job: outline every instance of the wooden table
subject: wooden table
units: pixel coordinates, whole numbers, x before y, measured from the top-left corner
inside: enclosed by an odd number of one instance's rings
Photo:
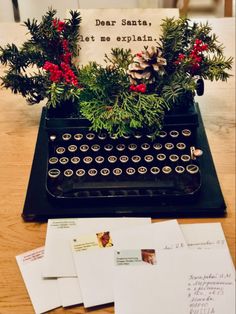
[[[46,229],[47,225],[38,223],[24,223],[21,218],[21,214],[24,202],[33,156],[41,110],[41,104],[29,107],[20,95],[14,95],[8,90],[0,89],[0,138],[1,142],[0,165],[0,244],[1,251],[0,260],[0,314],[31,314],[33,310],[22,279],[15,260],[16,255],[44,245]],[[235,106],[235,78],[231,77],[227,83],[217,82],[207,82],[205,95],[198,99],[200,105],[209,141],[218,175],[227,206],[228,215],[224,218],[206,219],[179,219],[179,223],[216,222],[221,222],[233,260],[235,261],[235,123]],[[209,21],[220,40],[226,47],[225,52],[227,56],[235,56],[234,46],[235,34],[235,18],[225,18],[223,19],[213,19]],[[17,24],[0,24],[0,46],[12,41],[17,44],[25,40],[25,29]],[[113,306],[106,306],[86,311],[80,306],[67,309],[60,308],[51,312],[56,313],[98,313],[102,314],[114,313]],[[4,71],[1,65],[0,74]]]

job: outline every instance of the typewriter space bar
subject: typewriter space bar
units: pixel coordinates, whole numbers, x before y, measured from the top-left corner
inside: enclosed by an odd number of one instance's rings
[[[122,189],[153,189],[151,188],[157,189],[155,188],[164,189],[172,189],[174,188],[176,183],[174,180],[168,180],[144,181],[122,181],[114,182],[116,181],[96,182],[82,182],[74,183],[72,189],[75,190],[102,190],[107,189],[105,190]],[[68,187],[67,191],[70,188]]]

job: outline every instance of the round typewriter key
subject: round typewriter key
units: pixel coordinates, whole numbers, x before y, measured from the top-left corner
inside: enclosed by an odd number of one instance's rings
[[[118,144],[116,147],[116,148],[118,151],[122,151],[125,150],[125,145],[123,144]]]
[[[130,135],[126,134],[125,133],[122,137],[125,139],[129,139],[130,137]]]
[[[85,175],[85,170],[83,169],[79,169],[76,171],[76,175],[79,177],[81,177]]]
[[[106,133],[100,133],[98,136],[99,139],[101,140],[105,140],[107,136]]]
[[[71,138],[71,134],[67,133],[65,133],[62,135],[62,139],[66,141],[70,140]]]
[[[187,162],[191,159],[189,155],[183,154],[185,155],[181,155],[181,159],[183,162]]]
[[[80,146],[80,151],[85,152],[89,150],[89,146],[85,144]]]
[[[175,170],[177,173],[182,174],[185,170],[186,169],[182,166],[177,166],[176,165]]]
[[[171,130],[170,133],[169,133],[172,138],[175,138],[179,136],[179,132],[175,130]]]
[[[63,147],[58,147],[56,150],[57,154],[63,154],[65,152],[65,148]]]
[[[141,174],[145,174],[147,172],[147,168],[143,166],[142,166],[138,168],[138,173]]]
[[[128,145],[128,149],[131,151],[135,151],[137,149],[137,145],[133,143],[132,143]]]
[[[110,138],[114,140],[115,139],[118,137],[112,134],[108,136],[110,137]]]
[[[117,176],[121,175],[122,173],[122,169],[120,168],[117,168],[113,169],[113,174]]]
[[[102,156],[98,156],[95,158],[95,162],[99,164],[103,163],[104,161],[104,157]]]
[[[172,143],[165,143],[165,148],[168,150],[170,150],[174,148],[174,144]]]
[[[54,141],[56,139],[56,135],[52,135],[49,137],[51,141]]]
[[[93,133],[88,133],[87,135],[86,133],[86,138],[89,140],[93,140],[95,138],[95,134]]]
[[[63,157],[59,159],[59,162],[64,165],[68,163],[69,161],[69,159],[67,157]]]
[[[108,159],[108,161],[111,163],[115,163],[117,161],[117,157],[112,155],[113,156],[109,156]]]
[[[187,137],[191,135],[191,131],[188,129],[183,129],[182,131],[182,135]]]
[[[71,177],[73,174],[73,170],[69,169],[67,169],[64,171],[64,175],[67,177]]]
[[[145,161],[148,162],[152,162],[154,158],[152,155],[145,155],[144,158]]]
[[[131,167],[130,167],[126,169],[126,173],[129,175],[133,175],[135,173],[135,169]]]
[[[92,157],[88,156],[87,156],[83,158],[83,162],[87,164],[88,164],[92,163],[93,159]]]
[[[154,138],[153,137],[153,134],[147,134],[146,137],[150,139]]]
[[[178,161],[179,157],[178,155],[174,154],[173,154],[169,156],[169,159],[173,162],[174,162]]]
[[[186,166],[186,170],[191,174],[194,174],[198,172],[199,171],[199,167],[198,166],[193,164],[190,164]]]
[[[108,168],[105,168],[101,169],[100,173],[104,176],[106,176],[110,174],[110,170]]]
[[[74,164],[78,164],[80,162],[80,158],[75,156],[71,158],[71,162]]]
[[[172,169],[170,166],[165,166],[162,168],[162,172],[166,174],[167,174],[171,173]]]
[[[75,145],[70,145],[69,147],[68,145],[68,149],[70,152],[74,152],[77,151],[77,146]]]
[[[57,178],[60,174],[60,170],[55,168],[51,169],[48,171],[48,173],[49,177],[53,178]]]
[[[159,137],[164,138],[167,136],[167,132],[163,131],[160,131],[159,133]]]
[[[91,146],[92,151],[96,152],[100,150],[100,145],[96,144],[95,144]]]
[[[111,151],[113,149],[113,145],[109,144],[106,144],[104,147],[105,150],[107,151]]]
[[[162,148],[162,144],[158,143],[154,143],[153,146],[154,149],[157,150],[161,150]]]
[[[186,144],[181,142],[180,142],[176,144],[176,147],[180,150],[184,150],[186,148]]]
[[[138,132],[135,132],[134,136],[136,139],[140,139],[142,137],[142,133]]]
[[[141,146],[142,150],[146,151],[147,150],[151,147],[150,146],[148,143],[143,143]]]
[[[74,135],[74,139],[78,141],[79,141],[83,138],[83,134],[79,133],[78,133]]]
[[[121,156],[120,156],[119,160],[123,163],[124,163],[128,162],[129,158],[127,157],[129,156],[123,155]]]
[[[161,153],[157,155],[157,159],[160,161],[164,161],[166,159],[166,155]]]
[[[131,157],[131,160],[135,163],[136,163],[140,162],[141,158],[139,155],[135,155]]]
[[[52,164],[56,164],[58,162],[58,158],[56,157],[52,157],[49,159],[49,163]]]
[[[155,175],[159,173],[160,171],[161,170],[157,167],[155,166],[150,169],[151,173]]]
[[[94,168],[92,168],[88,170],[88,175],[91,176],[96,176],[97,174],[97,170]]]

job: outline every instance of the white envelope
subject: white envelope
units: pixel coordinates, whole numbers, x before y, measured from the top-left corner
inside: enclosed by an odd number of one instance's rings
[[[61,302],[63,307],[67,307],[75,305],[78,305],[83,303],[82,296],[80,288],[79,281],[78,277],[62,277],[57,279]]]
[[[225,313],[230,314],[234,314],[235,304],[235,287],[234,272],[232,269],[231,264],[224,249],[200,250],[158,250],[158,248],[152,248],[156,255],[156,263],[151,263],[142,259],[141,249],[132,250],[121,250],[116,253],[116,264],[114,271],[115,314],[151,314],[155,313],[168,314],[221,314]]]
[[[80,234],[99,231],[99,230],[114,229],[118,229],[127,226],[146,224],[147,223],[151,223],[151,218],[81,218],[83,219],[75,218],[70,218],[66,219],[49,219],[47,229],[45,247],[45,257],[43,263],[43,277],[76,277],[76,272],[74,266],[70,245],[70,239],[77,236]]]
[[[114,245],[107,247],[100,247],[95,233],[91,234],[81,235],[72,241],[72,248],[74,261],[79,279],[83,300],[84,306],[89,307],[109,303],[114,301],[113,290],[113,277],[114,255],[114,250],[120,247],[131,248],[140,247],[151,248],[154,246],[159,248],[174,249],[182,248],[186,247],[182,233],[176,220],[171,220],[169,221],[161,222],[148,225],[138,226],[121,230],[114,230],[110,232],[110,242]],[[110,231],[108,230],[99,230],[104,231]]]
[[[42,264],[44,253],[44,248],[42,247],[31,251],[29,251],[20,255],[16,256],[16,259],[22,275],[24,281],[34,309],[37,314],[46,312],[53,309],[61,306],[61,302],[60,298],[56,279],[51,279],[47,280],[42,278]]]

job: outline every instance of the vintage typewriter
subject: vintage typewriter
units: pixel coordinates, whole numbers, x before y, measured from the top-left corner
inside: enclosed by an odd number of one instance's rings
[[[207,216],[221,216],[225,214],[225,205],[215,170],[200,113],[198,106],[196,103],[190,110],[181,114],[167,114],[164,123],[164,127],[156,138],[144,130],[138,130],[129,135],[119,138],[115,138],[105,132],[92,132],[86,119],[48,119],[44,108],[42,116],[32,169],[23,214],[24,220],[42,220],[52,217],[126,216],[178,217]]]

